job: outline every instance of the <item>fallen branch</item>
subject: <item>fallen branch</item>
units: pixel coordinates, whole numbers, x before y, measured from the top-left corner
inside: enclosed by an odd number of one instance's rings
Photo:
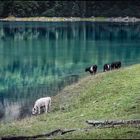
[[[78,129],[72,129],[68,130],[63,130],[61,133],[61,135],[63,135],[70,132],[76,131]]]
[[[85,122],[95,127],[99,127],[112,126],[113,127],[117,125],[140,125],[140,120],[103,120],[99,121],[93,120],[88,120]]]
[[[2,137],[1,140],[20,140],[18,139],[23,140],[24,140],[27,139],[25,140],[30,139],[34,139],[42,137],[48,137],[58,135],[58,134],[61,135],[71,132],[76,131],[76,129],[72,129],[66,130],[68,129],[63,130],[61,129],[57,129],[55,130],[45,134],[36,135],[32,136],[15,136],[11,137],[13,136],[6,137]]]

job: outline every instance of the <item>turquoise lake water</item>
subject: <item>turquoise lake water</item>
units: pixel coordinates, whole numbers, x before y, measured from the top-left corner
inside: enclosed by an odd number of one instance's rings
[[[85,68],[94,64],[98,65],[98,72],[103,72],[103,65],[106,63],[110,63],[118,60],[122,62],[122,67],[140,63],[140,23],[125,23],[83,22],[52,22],[48,23],[42,22],[0,22],[0,121],[11,121],[15,119],[20,119],[31,115],[31,111],[34,101],[38,98],[45,96],[52,96],[56,94],[65,87],[65,86],[78,81],[82,77],[90,74],[85,72]]]

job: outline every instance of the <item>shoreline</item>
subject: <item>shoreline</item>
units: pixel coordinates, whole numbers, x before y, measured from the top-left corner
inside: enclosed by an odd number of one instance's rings
[[[140,18],[132,17],[128,17],[128,16],[126,17],[92,17],[88,18],[72,17],[67,17],[69,18],[61,17],[26,17],[20,18],[14,17],[0,18],[0,21],[22,21],[20,22],[25,21],[23,22],[28,21],[31,22],[29,21],[44,22],[61,22],[72,21],[70,22],[77,21],[85,21],[100,22],[140,22]]]

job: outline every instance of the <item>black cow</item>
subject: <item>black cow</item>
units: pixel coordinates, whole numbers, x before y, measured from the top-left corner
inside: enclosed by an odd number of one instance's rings
[[[92,74],[96,74],[97,70],[97,65],[92,65],[94,66],[87,67],[85,70],[85,72],[89,71],[91,75]]]
[[[111,69],[111,65],[109,64],[104,64],[103,70],[104,72],[112,70]]]
[[[111,65],[111,70],[115,69],[119,69],[121,66],[121,62],[119,61],[115,62],[112,62]]]

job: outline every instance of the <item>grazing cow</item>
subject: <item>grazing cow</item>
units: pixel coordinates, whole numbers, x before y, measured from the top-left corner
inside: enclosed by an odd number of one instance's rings
[[[111,63],[111,70],[115,69],[119,69],[121,66],[121,62],[119,61],[117,62],[115,62]]]
[[[104,73],[105,72],[111,70],[111,68],[110,64],[105,64],[103,68]]]
[[[92,74],[96,74],[97,70],[97,65],[92,65],[94,66],[88,67],[85,69],[85,72],[89,71],[91,75]]]
[[[51,97],[43,97],[45,98],[41,98],[37,100],[36,101],[32,110],[32,114],[35,115],[36,114],[40,114],[41,113],[41,109],[44,108],[45,108],[45,112],[47,113],[50,109],[51,103]]]

